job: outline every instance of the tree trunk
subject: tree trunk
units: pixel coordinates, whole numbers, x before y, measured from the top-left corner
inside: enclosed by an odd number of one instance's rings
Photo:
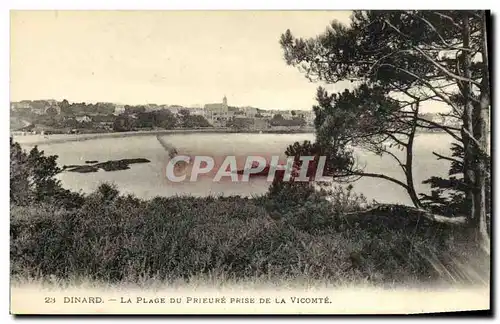
[[[490,250],[490,241],[488,231],[486,197],[487,191],[487,163],[489,148],[488,134],[489,116],[490,97],[489,80],[489,68],[487,50],[486,19],[484,15],[481,22],[481,31],[482,43],[480,46],[480,50],[483,60],[482,79],[480,89],[479,103],[473,104],[471,98],[473,95],[470,82],[465,83],[462,89],[462,93],[465,99],[464,116],[464,129],[468,130],[467,134],[462,134],[463,138],[465,151],[464,160],[464,180],[470,189],[467,193],[467,202],[471,204],[469,224],[471,229],[472,239],[476,240],[488,253]],[[463,21],[463,42],[464,48],[470,49],[470,36],[469,13],[465,10]],[[470,51],[464,51],[463,56],[463,73],[466,78],[471,78],[471,56]]]
[[[464,110],[462,118],[463,122],[463,129],[467,131],[467,134],[462,130],[462,139],[464,146],[464,161],[463,166],[464,182],[467,187],[466,198],[466,203],[469,208],[468,222],[473,229],[476,223],[475,219],[476,213],[476,206],[477,200],[474,199],[476,190],[473,164],[476,153],[475,153],[474,144],[468,134],[473,134],[473,105],[470,97],[472,94],[470,82],[464,82],[462,89],[462,94],[465,101]],[[470,36],[469,15],[467,11],[464,11],[463,24],[463,44],[464,48],[470,48]],[[471,78],[471,56],[469,51],[463,51],[462,56],[462,67],[464,78]]]
[[[480,104],[475,106],[475,114],[477,118],[474,129],[474,135],[480,144],[477,151],[477,160],[475,168],[477,191],[475,195],[476,213],[475,218],[477,222],[477,230],[481,245],[489,252],[490,250],[490,242],[488,230],[487,209],[486,202],[487,204],[486,194],[491,190],[486,190],[487,182],[487,163],[489,148],[489,122],[490,96],[489,69],[486,26],[486,15],[484,13],[481,25],[482,39],[481,53],[483,58],[483,73],[481,87]]]
[[[408,140],[406,148],[406,152],[405,173],[407,185],[407,190],[412,202],[416,208],[422,208],[420,200],[416,192],[414,184],[412,165],[413,165],[413,146],[416,129],[417,123],[417,119],[419,111],[419,102],[417,102],[415,107],[414,114],[414,119],[413,119],[410,133],[408,137]]]

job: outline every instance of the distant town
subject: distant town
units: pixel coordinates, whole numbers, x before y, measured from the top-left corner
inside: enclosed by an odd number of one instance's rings
[[[265,131],[269,130],[282,131],[312,130],[315,116],[312,110],[268,110],[248,106],[244,107],[237,107],[229,105],[225,95],[219,103],[210,103],[203,106],[195,106],[187,107],[179,105],[156,104],[136,105],[125,105],[105,102],[91,103],[71,103],[66,100],[24,100],[17,102],[10,102],[11,132],[37,134],[119,132],[141,130],[176,129],[222,128],[245,131]]]
[[[249,106],[237,107],[229,105],[225,95],[219,103],[209,103],[202,106],[195,106],[187,107],[179,105],[156,104],[136,105],[125,105],[105,102],[91,103],[50,100],[24,100],[17,102],[11,102],[10,111],[10,128],[12,133],[27,134],[60,134],[121,132],[146,130],[215,128],[236,131],[280,131],[284,132],[305,131],[313,131],[315,115],[312,110],[291,110],[263,109]],[[453,124],[453,120],[441,114],[428,114],[421,114],[422,118],[438,123]]]

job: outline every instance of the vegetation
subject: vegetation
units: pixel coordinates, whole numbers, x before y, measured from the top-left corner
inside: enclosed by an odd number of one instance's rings
[[[184,109],[180,111],[180,115],[179,126],[185,128],[193,128],[208,127],[212,126],[205,117],[204,117],[200,115],[191,115],[189,111],[190,110]]]
[[[60,185],[54,178],[56,157],[46,157],[35,148],[28,154],[19,149],[19,144],[11,143],[11,275],[17,279],[66,280],[77,278],[88,281],[125,282],[137,282],[152,279],[170,282],[215,274],[234,280],[296,278],[320,279],[341,285],[369,282],[373,284],[429,282],[437,280],[451,282],[484,283],[488,271],[481,258],[471,263],[466,262],[471,257],[459,228],[445,225],[439,227],[404,213],[397,213],[392,216],[373,214],[360,218],[358,213],[372,206],[364,197],[353,193],[351,187],[316,190],[308,183],[274,182],[268,194],[251,199],[240,197],[176,197],[142,200],[130,195],[122,196],[112,184],[102,184],[95,192],[84,196],[61,191]],[[27,156],[33,156],[31,164],[25,161]]]
[[[126,116],[118,116],[113,123],[113,130],[117,132],[131,131],[133,128],[133,121],[130,117]]]
[[[81,195],[62,188],[60,181],[54,177],[63,170],[57,166],[57,156],[45,156],[44,152],[35,147],[28,153],[23,150],[18,143],[13,142],[12,137],[10,140],[10,201],[12,205],[23,206],[27,206],[40,203],[46,203],[59,208],[60,207],[71,208],[80,206],[84,199]]]
[[[79,103],[70,103],[65,99],[60,103],[61,113],[68,115],[74,115],[93,114],[97,113],[106,115],[113,114],[114,110],[114,105],[110,103],[102,103],[90,104],[92,103],[86,104],[85,102]]]
[[[292,114],[294,117],[291,119],[285,119],[281,114],[277,114],[273,116],[273,117],[269,122],[271,126],[299,126],[305,126],[306,124],[305,120],[304,119],[300,117],[296,117]]]
[[[148,111],[146,106],[124,106],[124,112],[118,116],[114,115],[115,104],[107,103],[88,104],[84,103],[69,103],[66,99],[58,103],[60,114],[52,104],[46,101],[24,101],[20,103],[29,103],[33,109],[21,108],[11,108],[11,129],[28,131],[35,130],[43,130],[47,133],[66,133],[75,130],[90,132],[98,131],[105,132],[109,131],[122,132],[143,129],[173,129],[177,127],[187,128],[210,127],[211,125],[204,117],[190,114],[188,109],[182,109],[179,117],[166,109],[160,109]],[[160,108],[154,105],[148,105],[152,108]],[[87,120],[79,120],[79,118],[90,118]]]
[[[253,124],[254,123],[252,118],[233,118],[227,122],[227,126],[236,130],[242,130],[250,128]]]
[[[137,118],[134,123],[134,127],[141,128],[156,128],[171,129],[175,127],[178,122],[177,117],[171,112],[167,110],[158,110],[160,111],[142,112],[136,114]]]
[[[180,116],[176,116],[171,112],[167,110],[162,110],[147,112],[139,112],[134,114],[134,116],[127,114],[129,113],[116,117],[112,128],[116,131],[129,131],[137,129],[155,129],[153,128],[172,129],[177,127],[186,128],[211,127],[210,123],[202,116],[190,114],[189,110],[185,109],[180,111]]]
[[[339,178],[375,177],[396,183],[406,191],[417,209],[431,208],[422,202],[421,197],[415,190],[412,168],[414,161],[413,144],[416,131],[420,129],[439,129],[445,131],[460,146],[463,154],[447,158],[436,153],[437,158],[454,161],[462,165],[463,185],[459,187],[463,194],[463,204],[467,223],[471,231],[471,239],[480,240],[487,251],[490,246],[488,227],[489,177],[489,121],[490,99],[489,71],[486,27],[488,15],[485,11],[413,11],[354,11],[349,27],[334,21],[323,34],[311,39],[295,38],[289,29],[280,37],[286,63],[299,68],[310,80],[331,83],[350,81],[353,87],[337,94],[330,94],[320,87],[317,93],[318,104],[314,109],[316,116],[315,124],[318,144],[336,154],[349,155],[348,148],[354,146],[362,147],[377,154],[390,156],[405,175],[405,180],[401,181],[383,174],[366,173],[357,164],[354,157],[333,175]],[[435,102],[444,108],[442,115],[457,122],[459,127],[433,121],[421,116],[421,105],[426,102]],[[447,209],[448,216],[465,216],[449,213],[458,209]],[[440,185],[432,178],[433,186],[445,185],[442,181]],[[442,190],[433,192],[442,199]],[[448,185],[457,182],[450,178]]]

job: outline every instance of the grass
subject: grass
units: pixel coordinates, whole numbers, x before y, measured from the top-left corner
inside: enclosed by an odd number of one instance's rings
[[[486,284],[489,280],[489,265],[487,257],[478,255],[458,231],[448,228],[431,227],[417,224],[407,217],[403,223],[394,221],[394,226],[375,222],[351,224],[344,214],[367,205],[366,199],[347,190],[337,188],[333,193],[319,193],[302,185],[274,187],[269,194],[251,199],[239,197],[174,197],[143,200],[130,196],[121,196],[115,188],[105,184],[86,198],[80,207],[70,209],[42,203],[29,206],[11,206],[11,274],[16,282],[30,281],[74,284],[80,282],[104,282],[117,285],[180,284],[191,287],[197,283],[268,285],[275,282],[277,286],[291,284],[349,286],[353,284],[383,286],[443,284]]]

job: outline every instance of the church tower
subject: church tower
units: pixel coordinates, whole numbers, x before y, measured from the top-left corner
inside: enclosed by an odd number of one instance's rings
[[[222,104],[223,102],[223,105],[227,107],[227,99],[225,95],[223,98]]]

